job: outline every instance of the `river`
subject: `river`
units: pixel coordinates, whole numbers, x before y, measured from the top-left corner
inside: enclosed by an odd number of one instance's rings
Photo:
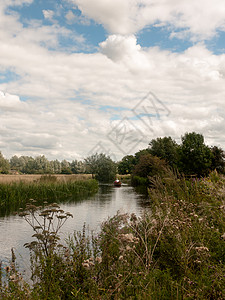
[[[62,228],[62,232],[61,235],[63,239],[67,237],[76,230],[78,231],[82,230],[84,223],[89,230],[99,231],[101,223],[114,215],[119,211],[122,213],[134,213],[137,215],[141,215],[149,203],[147,197],[137,193],[134,188],[128,185],[124,184],[120,187],[115,187],[111,185],[103,184],[99,186],[99,192],[93,196],[81,201],[75,202],[69,201],[60,205],[61,209],[67,212],[67,211],[73,214],[73,218],[68,219]],[[29,254],[28,250],[24,248],[24,244],[33,240],[32,236],[33,232],[32,229],[25,220],[17,215],[13,215],[5,217],[0,217],[0,259],[3,263],[3,266],[8,264],[11,257],[11,248],[14,248],[15,253],[17,260],[17,262],[23,270],[29,269]]]

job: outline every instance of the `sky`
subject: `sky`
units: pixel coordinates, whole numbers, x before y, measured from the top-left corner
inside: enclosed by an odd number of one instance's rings
[[[6,158],[24,155],[35,156],[44,155],[50,160],[81,160],[97,152],[104,153],[117,161],[126,155],[133,154],[141,149],[147,148],[150,141],[158,137],[170,136],[179,143],[184,133],[193,131],[203,134],[207,145],[214,145],[225,148],[225,5],[223,0],[70,0],[0,0],[0,150]]]

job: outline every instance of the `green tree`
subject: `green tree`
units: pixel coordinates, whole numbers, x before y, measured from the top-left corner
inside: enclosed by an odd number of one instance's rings
[[[44,155],[40,155],[40,156],[35,157],[34,162],[34,172],[40,174],[47,174],[52,173],[51,170],[50,162],[48,160]]]
[[[61,165],[60,161],[56,159],[56,160],[51,161],[50,163],[52,170],[53,168],[53,173],[56,174],[60,174],[61,172]]]
[[[208,174],[210,170],[212,162],[212,158],[213,156],[211,151],[209,147],[205,145],[203,136],[204,135],[193,132],[191,133],[187,133],[180,139],[182,139],[182,143],[180,147],[180,169],[186,174],[192,175],[203,176]]]
[[[71,167],[70,168],[70,164],[67,160],[63,159],[65,160],[62,160],[61,165],[61,173],[64,174],[72,174]]]
[[[22,167],[22,172],[26,174],[34,174],[35,172],[35,165],[34,158],[30,156],[21,156],[20,158],[24,165],[23,169]]]
[[[0,173],[4,174],[8,174],[10,169],[10,165],[8,160],[4,158],[4,157],[0,151]]]
[[[225,153],[222,148],[215,146],[213,146],[212,148],[211,146],[212,158],[211,170],[215,170],[220,173],[225,173]]]
[[[100,153],[101,154],[96,153],[96,154],[90,156],[85,159],[86,168],[88,173],[92,174],[92,177],[95,177],[98,181],[105,182],[109,182],[115,179],[117,169],[116,164],[110,157],[105,155],[106,154]]]
[[[165,169],[167,165],[165,161],[165,160],[158,158],[160,157],[154,156],[152,155],[148,153],[149,154],[142,155],[138,163],[134,168],[132,175],[146,178],[149,176],[151,176],[150,177],[163,175],[165,171]]]
[[[10,167],[12,170],[21,171],[23,169],[24,165],[21,160],[17,155],[13,155],[15,156],[11,157],[10,162]]]
[[[172,167],[177,167],[178,159],[178,150],[179,146],[170,136],[168,137],[154,139],[153,138],[149,144],[149,150],[152,155],[155,156],[159,157],[166,160],[167,163]]]
[[[118,164],[118,173],[121,174],[131,174],[136,162],[135,157],[132,155],[128,155],[124,157],[123,157],[121,161]]]

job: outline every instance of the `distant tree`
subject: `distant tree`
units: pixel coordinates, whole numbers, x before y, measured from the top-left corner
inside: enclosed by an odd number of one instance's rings
[[[18,156],[14,155],[15,156],[11,157],[10,162],[10,168],[13,170],[15,170],[19,172],[22,171],[23,168],[25,164],[24,164]]]
[[[220,173],[225,173],[225,153],[222,148],[215,146],[213,146],[212,148],[211,146],[212,158],[211,170],[215,170]]]
[[[53,168],[53,173],[56,174],[60,174],[61,172],[61,165],[60,161],[56,159],[56,160],[51,161],[50,163],[52,170]]]
[[[71,167],[70,168],[70,163],[64,159],[63,161],[62,159],[61,166],[61,173],[64,174],[72,174]]]
[[[78,161],[77,160],[73,160],[70,164],[71,172],[74,174],[78,174],[79,172],[79,168]]]
[[[0,151],[0,173],[4,174],[8,174],[10,169],[10,165],[8,160],[4,158],[4,157]]]
[[[40,155],[40,156],[35,157],[34,162],[34,172],[38,174],[47,174],[52,173],[51,170],[50,162],[48,160],[44,155]]]
[[[136,160],[134,156],[132,155],[128,155],[124,157],[123,157],[121,161],[118,164],[118,173],[121,174],[131,174],[133,169],[135,165]]]
[[[85,159],[86,168],[88,173],[92,174],[92,177],[94,177],[98,180],[102,182],[109,182],[115,179],[117,168],[116,169],[116,164],[110,157],[105,155],[106,154],[100,153],[101,154],[96,153],[96,154],[90,156]]]
[[[148,153],[148,154],[143,155],[141,156],[139,161],[135,167],[134,168],[132,175],[146,178],[148,177],[159,176],[163,175],[165,173],[165,169],[167,165],[167,163],[162,159],[156,156],[154,156]]]
[[[191,174],[199,176],[203,176],[208,174],[210,170],[212,162],[212,158],[213,156],[211,151],[209,147],[204,144],[204,138],[202,134],[198,134],[198,133],[193,132],[191,133],[187,133],[181,138],[182,140],[182,145],[181,143],[179,154],[180,152],[180,167],[182,171],[186,174]]]
[[[22,163],[23,161],[24,165],[22,169],[22,173],[29,174],[35,174],[36,170],[35,169],[35,165],[34,158],[30,156],[21,156],[20,158]]]
[[[86,172],[92,174],[92,178],[94,178],[94,175],[97,174],[98,170],[98,166],[99,162],[100,154],[96,154],[98,153],[94,154],[86,158],[85,158]]]
[[[166,137],[162,138],[152,139],[150,143],[149,144],[149,150],[152,155],[166,160],[168,164],[172,167],[177,167],[178,159],[178,151],[179,145],[170,137]]]

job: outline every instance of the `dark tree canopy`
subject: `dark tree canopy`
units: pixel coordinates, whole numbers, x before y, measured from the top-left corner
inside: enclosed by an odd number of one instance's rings
[[[135,163],[135,161],[136,161],[134,156],[132,155],[128,155],[124,157],[123,158],[118,164],[118,173],[121,174],[131,174],[132,171],[134,167]]]
[[[203,136],[204,135],[193,132],[191,133],[187,133],[183,136],[182,137],[182,143],[180,147],[180,167],[182,171],[186,174],[190,174],[199,176],[203,176],[208,174],[211,168],[212,158],[212,153],[209,147],[205,145]]]
[[[160,159],[159,157],[153,156],[152,155],[148,153],[149,154],[142,155],[138,163],[135,167],[133,171],[133,176],[146,177],[150,176],[151,177],[158,175],[162,175],[164,173],[166,165],[167,165],[165,161],[165,160]]]
[[[222,148],[215,146],[214,145],[211,149],[212,155],[212,162],[211,169],[214,170],[215,170],[220,173],[224,173],[225,171],[225,153]]]
[[[166,137],[162,138],[152,139],[150,143],[149,144],[149,149],[150,153],[154,156],[157,156],[161,158],[166,160],[168,164],[172,167],[177,167],[178,159],[178,144],[170,137]]]

